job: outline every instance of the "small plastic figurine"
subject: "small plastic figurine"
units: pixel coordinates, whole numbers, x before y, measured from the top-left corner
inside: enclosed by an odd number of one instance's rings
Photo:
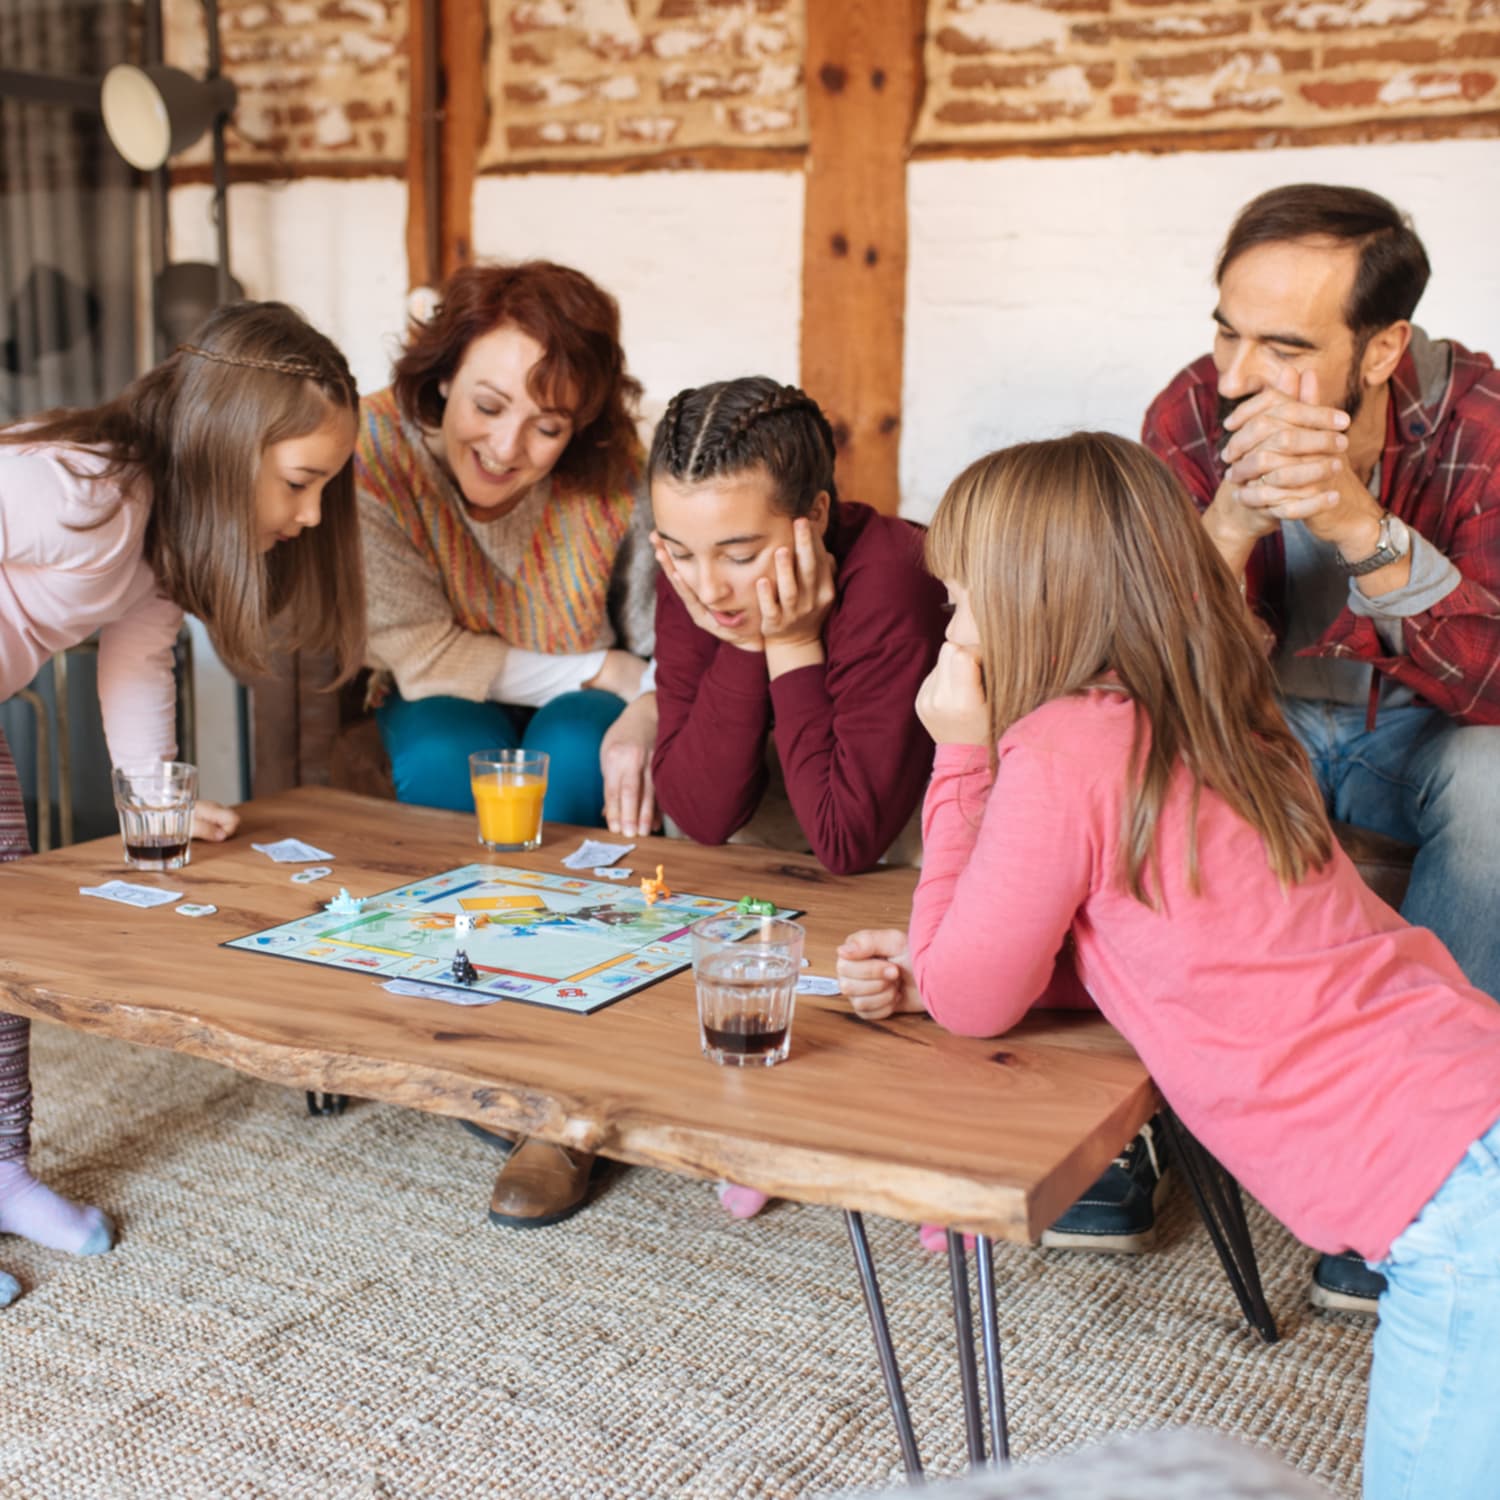
[[[341,887],[336,897],[325,904],[326,910],[331,914],[342,916],[354,916],[359,915],[364,904],[363,898],[353,898],[346,888]]]
[[[746,895],[740,898],[735,908],[738,915],[775,916],[777,909],[775,902],[762,898],[757,898]]]
[[[477,972],[465,950],[459,949],[455,954],[451,967],[451,977],[456,983],[471,985],[477,980]]]
[[[663,871],[664,867],[659,864],[656,868],[656,878],[643,877],[640,882],[640,889],[647,905],[652,907],[658,899],[673,895],[665,881]]]

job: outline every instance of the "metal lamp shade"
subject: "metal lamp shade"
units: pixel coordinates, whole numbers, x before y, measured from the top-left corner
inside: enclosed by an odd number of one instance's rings
[[[202,81],[177,68],[161,65],[142,67],[122,63],[110,69],[103,80],[100,101],[105,127],[113,145],[132,166],[144,171],[155,170],[173,156],[195,143],[219,116],[233,112],[237,92],[231,79],[221,76]]]

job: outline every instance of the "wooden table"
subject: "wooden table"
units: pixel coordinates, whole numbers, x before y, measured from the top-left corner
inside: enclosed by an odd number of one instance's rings
[[[0,868],[0,1008],[102,1034],[194,1054],[291,1087],[389,1102],[524,1132],[634,1164],[741,1183],[775,1195],[845,1209],[909,1471],[918,1465],[859,1213],[938,1223],[981,1236],[979,1272],[995,1449],[1005,1447],[988,1255],[991,1238],[1031,1242],[1076,1199],[1158,1106],[1156,1091],[1135,1053],[1105,1021],[1089,1013],[1040,1013],[1000,1040],[959,1039],[920,1016],[864,1023],[840,1000],[799,997],[790,1060],[772,1069],[715,1068],[700,1055],[691,974],[679,975],[588,1016],[508,1002],[470,1008],[388,995],[369,977],[219,947],[222,941],[307,914],[342,886],[365,896],[477,859],[553,870],[586,830],[552,826],[534,854],[488,856],[475,846],[472,817],[306,788],[244,805],[239,836],[222,846],[196,844],[190,868],[158,876],[124,870],[117,838],[95,840]],[[673,888],[730,897],[752,892],[804,910],[810,973],[832,975],[835,946],[855,927],[905,925],[916,873],[902,868],[837,878],[806,857],[744,846],[705,848],[674,840],[640,840],[628,863],[641,871],[662,862]],[[122,875],[218,907],[217,915],[187,920],[167,906],[143,911],[79,896],[79,887]],[[333,876],[308,886],[250,846],[291,834],[335,853]],[[965,1399],[975,1398],[970,1441],[979,1424],[971,1337],[966,1337]],[[958,1298],[963,1240],[950,1235]],[[966,1290],[959,1325],[969,1328]]]

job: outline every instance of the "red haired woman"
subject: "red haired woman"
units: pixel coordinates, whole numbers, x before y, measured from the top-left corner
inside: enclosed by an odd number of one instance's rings
[[[546,262],[463,267],[449,280],[432,319],[413,327],[389,388],[364,401],[356,459],[377,717],[400,801],[460,810],[473,809],[466,757],[483,748],[524,746],[550,755],[544,815],[552,821],[607,825],[628,835],[648,832],[655,820],[650,774],[657,715],[647,664],[653,640],[653,571],[643,490],[643,454],[633,418],[640,387],[626,371],[615,300],[578,271]],[[522,1227],[554,1222],[577,1209],[586,1186],[589,1158],[543,1142],[528,1142],[511,1157],[491,1209],[494,1221]]]

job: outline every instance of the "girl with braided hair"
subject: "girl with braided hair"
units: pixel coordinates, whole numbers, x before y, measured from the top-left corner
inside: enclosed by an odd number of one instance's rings
[[[52,412],[0,431],[0,703],[24,687],[48,658],[98,631],[98,689],[107,744],[114,763],[173,758],[176,752],[173,647],[186,611],[200,617],[219,656],[241,677],[265,672],[275,624],[278,647],[331,652],[348,678],[362,656],[362,591],[351,468],[357,393],[345,359],[332,344],[281,303],[243,303],[221,308],[173,355],[102,407]],[[101,1210],[68,1201],[33,1178],[28,1169],[30,1136],[29,1021],[0,1015],[0,1231],[79,1255],[111,1249],[114,1228]],[[15,764],[0,732],[0,862],[30,853]],[[236,830],[238,815],[214,802],[197,803],[192,836],[222,841]],[[20,1292],[14,1278],[0,1272],[0,1306]]]
[[[790,806],[807,846],[830,871],[849,874],[873,868],[905,828],[922,796],[934,750],[914,710],[917,689],[937,658],[945,627],[943,590],[924,568],[920,528],[836,496],[834,435],[821,409],[805,392],[761,376],[683,390],[671,401],[656,431],[649,462],[657,561],[657,679],[659,734],[653,770],[660,805],[685,833],[702,843],[721,843],[749,823],[767,792],[769,752],[778,758]],[[719,1198],[735,1217],[748,1217],[766,1204],[764,1193],[723,1183]]]
[[[690,838],[720,844],[752,819],[768,785],[767,750],[774,747],[792,811],[810,850],[835,874],[872,869],[901,833],[922,798],[933,748],[914,711],[915,692],[936,658],[945,628],[943,592],[923,567],[921,528],[836,495],[834,434],[815,400],[765,377],[748,377],[679,392],[656,430],[649,465],[658,564],[657,649],[659,732],[653,768],[660,805]]]

